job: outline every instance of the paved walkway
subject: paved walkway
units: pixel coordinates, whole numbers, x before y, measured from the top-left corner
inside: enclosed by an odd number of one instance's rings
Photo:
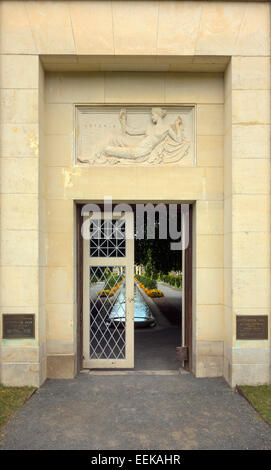
[[[150,449],[271,449],[271,429],[248,404],[242,397],[232,391],[222,379],[196,379],[190,375],[114,375],[100,376],[81,374],[74,380],[49,380],[32,397],[1,432],[0,449],[137,449],[141,450]]]
[[[180,365],[176,359],[176,346],[181,345],[181,326],[174,325],[166,317],[171,316],[172,308],[172,303],[168,301],[165,297],[159,298],[150,298],[140,289],[141,294],[151,310],[156,321],[156,326],[147,328],[135,328],[135,370],[178,370]],[[170,288],[170,295],[173,291],[173,298],[175,298],[176,292]],[[181,318],[181,312],[179,309],[179,315]],[[182,294],[178,292],[177,296]],[[181,297],[179,297],[180,302],[181,304]]]
[[[167,319],[170,324],[176,326],[181,326],[182,300],[182,293],[181,289],[173,288],[170,286],[160,282],[158,282],[157,287],[164,293],[164,297],[153,299],[160,310]]]
[[[179,370],[180,364],[176,359],[176,346],[181,345],[181,330],[175,327],[166,327],[162,328],[156,327],[155,328],[143,329],[139,329],[135,331],[135,370]]]

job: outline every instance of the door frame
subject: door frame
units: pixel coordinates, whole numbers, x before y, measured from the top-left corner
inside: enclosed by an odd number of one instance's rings
[[[184,296],[184,300],[183,304],[184,308],[184,335],[183,333],[184,344],[187,348],[187,358],[184,362],[184,368],[192,373],[192,356],[193,334],[193,299],[192,295],[193,283],[193,220],[193,205],[189,203],[189,243],[184,253],[184,264],[183,268],[184,278],[184,287],[183,292]]]
[[[103,368],[107,369],[118,368],[134,368],[134,212],[125,212],[124,214],[118,213],[112,214],[112,220],[120,221],[121,220],[125,222],[125,255],[111,257],[110,255],[102,257],[98,256],[92,257],[89,250],[90,244],[90,240],[86,239],[83,240],[83,324],[85,327],[83,331],[83,368]],[[125,357],[120,359],[118,358],[89,358],[91,335],[93,331],[90,322],[90,299],[89,294],[90,290],[89,273],[89,268],[103,268],[110,267],[117,267],[125,269],[125,316],[126,318],[124,326],[125,348]],[[92,213],[91,219],[107,220],[106,213]],[[89,220],[89,215],[85,215],[84,220],[85,224]]]
[[[82,370],[83,362],[83,239],[81,233],[81,229],[83,222],[83,216],[81,215],[83,204],[76,204],[75,210],[76,236],[76,287],[77,309],[77,332],[76,337],[77,341],[76,350],[76,370],[77,374]]]
[[[192,372],[193,337],[193,305],[192,301],[193,275],[192,261],[193,253],[193,245],[192,241],[193,231],[193,204],[189,202],[189,244],[184,254],[184,287],[183,292],[184,296],[184,300],[183,304],[184,308],[184,344],[188,349],[188,356],[184,363],[185,370]],[[81,233],[81,228],[83,221],[83,217],[81,213],[84,204],[80,203],[76,203],[75,209],[76,237],[76,287],[77,309],[77,331],[76,338],[77,342],[76,349],[76,363],[77,373],[81,372],[83,365],[83,239]],[[144,203],[151,202],[151,201],[148,200]]]

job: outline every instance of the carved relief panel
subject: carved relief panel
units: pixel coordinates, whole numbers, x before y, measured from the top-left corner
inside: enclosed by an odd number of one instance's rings
[[[173,165],[190,166],[195,164],[194,123],[194,106],[171,106],[164,107],[152,106],[96,106],[78,105],[75,109],[75,164],[80,166],[123,165]]]

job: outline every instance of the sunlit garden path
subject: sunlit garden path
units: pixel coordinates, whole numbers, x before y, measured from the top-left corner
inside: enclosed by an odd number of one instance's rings
[[[175,347],[181,345],[181,315],[182,293],[180,289],[173,288],[162,283],[158,283],[158,287],[165,295],[159,298],[150,298],[144,294],[145,301],[151,309],[157,323],[155,328],[135,329],[135,368],[139,370],[174,370],[178,369],[180,365],[177,361]]]

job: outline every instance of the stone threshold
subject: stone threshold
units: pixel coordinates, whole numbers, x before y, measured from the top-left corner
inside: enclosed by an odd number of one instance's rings
[[[127,375],[147,375],[170,376],[174,376],[190,374],[189,372],[181,368],[180,369],[174,370],[94,370],[84,369],[79,373],[81,373],[94,376],[106,376]]]

